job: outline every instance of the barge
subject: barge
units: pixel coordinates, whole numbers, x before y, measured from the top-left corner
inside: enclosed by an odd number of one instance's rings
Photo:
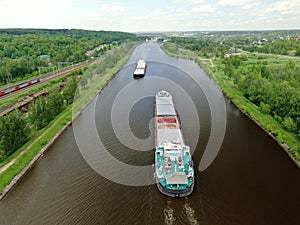
[[[193,192],[194,184],[194,167],[190,152],[190,147],[185,144],[184,138],[182,133],[181,126],[177,112],[174,106],[173,99],[169,92],[162,90],[156,94],[155,99],[154,111],[155,117],[155,147],[156,145],[155,154],[155,177],[158,190],[163,194],[172,197],[184,197],[189,195]]]
[[[143,60],[139,60],[136,65],[136,68],[133,74],[133,77],[136,78],[141,78],[145,76],[146,69],[147,65],[145,61]]]

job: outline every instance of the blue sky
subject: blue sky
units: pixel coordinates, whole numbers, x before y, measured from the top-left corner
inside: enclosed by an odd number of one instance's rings
[[[215,0],[211,1],[205,0],[158,0],[146,1],[128,0],[126,1],[116,0],[107,1],[97,0],[24,0],[0,0],[0,28],[75,28],[95,30],[107,30],[135,32],[150,31],[194,31],[199,30],[203,31],[220,30],[247,30],[282,29],[300,29],[300,0]]]

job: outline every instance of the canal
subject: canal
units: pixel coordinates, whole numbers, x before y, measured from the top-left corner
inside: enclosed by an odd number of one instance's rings
[[[278,144],[250,119],[242,114],[228,99],[224,99],[217,85],[197,64],[190,60],[173,58],[166,55],[155,42],[138,46],[125,66],[116,76],[87,107],[24,178],[0,203],[0,224],[10,225],[27,224],[175,224],[236,225],[299,224],[300,198],[300,171],[292,162]],[[162,195],[153,183],[154,143],[152,126],[154,95],[159,89],[165,89],[173,95],[175,105],[179,114],[186,143],[192,147],[196,173],[194,193],[186,198],[174,199]],[[198,166],[210,140],[223,141],[216,158],[205,171],[199,171]],[[136,61],[141,58],[147,60],[147,72],[143,79],[134,80],[132,75]],[[225,132],[223,140],[222,131],[224,123],[214,122],[212,110],[222,109],[224,103]],[[217,127],[218,140],[210,135]],[[192,77],[197,77],[197,82]]]

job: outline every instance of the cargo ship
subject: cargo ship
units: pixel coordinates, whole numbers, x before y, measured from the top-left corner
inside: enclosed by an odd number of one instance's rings
[[[145,76],[146,68],[147,65],[145,61],[143,60],[139,60],[136,65],[136,68],[133,74],[133,77],[136,78],[140,78]]]
[[[194,184],[194,167],[190,152],[190,147],[185,144],[184,138],[182,133],[181,126],[177,112],[174,106],[173,99],[169,92],[162,90],[156,94],[154,108],[155,120],[154,125],[155,123],[155,174],[156,184],[160,192],[165,195],[172,197],[184,197],[189,195],[193,192]]]

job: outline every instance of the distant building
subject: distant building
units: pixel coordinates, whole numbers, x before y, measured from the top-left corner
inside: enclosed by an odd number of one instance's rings
[[[270,41],[268,39],[264,38],[258,41],[253,41],[252,44],[255,45],[263,45],[268,43]]]

